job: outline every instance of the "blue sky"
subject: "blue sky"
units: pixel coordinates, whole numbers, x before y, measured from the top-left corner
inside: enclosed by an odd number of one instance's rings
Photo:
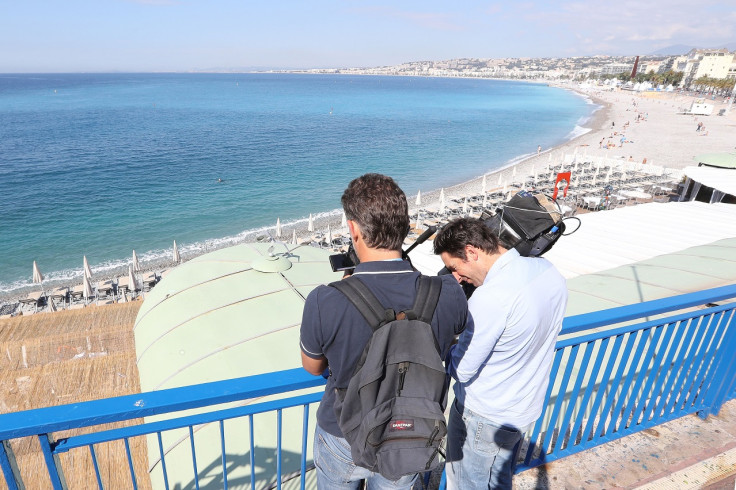
[[[437,60],[466,57],[560,57],[605,54],[646,54],[675,43],[715,48],[736,41],[736,1],[687,0],[545,1],[389,1],[280,0],[0,0],[0,72],[153,71],[179,71],[221,69],[355,67],[393,65],[408,61]]]

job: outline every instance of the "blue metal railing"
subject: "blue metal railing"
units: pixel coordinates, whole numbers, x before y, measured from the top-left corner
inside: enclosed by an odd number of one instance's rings
[[[123,441],[131,489],[150,485],[149,475],[136,472],[130,444],[134,438],[148,437],[149,451],[158,457],[148,469],[162,488],[171,488],[170,465],[185,457],[190,468],[184,488],[200,488],[203,478],[216,474],[222,489],[235,480],[238,487],[303,487],[307,486],[308,446],[315,425],[310,422],[310,406],[319,402],[324,379],[297,369],[235,379],[75,404],[0,415],[0,465],[9,489],[24,488],[23,469],[18,466],[10,441],[30,437],[38,439],[48,480],[54,488],[65,488],[62,454],[87,450],[92,470],[88,482],[96,482],[99,488],[110,486],[97,455],[98,448],[112,441]],[[736,284],[685,295],[566,318],[555,353],[545,407],[526,443],[516,472],[561,458],[691,413],[706,417],[717,412],[725,401],[736,397],[736,303],[712,305],[736,297]],[[203,427],[218,427],[220,444],[217,464],[206,458],[204,468],[194,435]],[[238,441],[239,448],[248,454],[240,464],[227,452],[225,423],[247,421],[248,442]],[[256,441],[254,416],[276,415],[276,445],[264,451]],[[286,470],[282,439],[284,431],[300,432],[298,463],[289,460]],[[172,445],[162,439],[183,430],[183,439],[189,439],[188,454],[170,453]],[[145,423],[123,427],[97,427],[101,424],[118,423],[148,416]],[[284,412],[302,411],[297,423],[285,428]],[[270,471],[255,471],[267,465],[257,459],[264,455],[273,459]],[[249,474],[234,476],[238,466],[248,466]],[[70,429],[84,429],[84,433],[68,435],[62,433]],[[159,420],[162,415],[175,418]]]

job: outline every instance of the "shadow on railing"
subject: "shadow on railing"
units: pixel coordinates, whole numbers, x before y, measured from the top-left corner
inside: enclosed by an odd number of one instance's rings
[[[0,464],[9,489],[24,488],[23,475],[42,472],[44,485],[59,488],[113,487],[195,489],[212,488],[314,488],[314,472],[309,472],[315,405],[319,402],[324,380],[297,369],[235,379],[75,404],[0,415]],[[736,297],[736,284],[680,296],[566,318],[554,358],[545,408],[522,450],[517,473],[691,413],[705,417],[716,414],[725,401],[736,397],[736,350],[735,303],[715,304]],[[32,437],[38,441],[46,468],[22,468],[13,449],[19,439]],[[144,438],[149,448],[147,465],[135,459],[131,447]],[[96,455],[101,451],[123,455],[117,460]],[[120,427],[118,423],[146,417],[142,423]],[[102,426],[117,422],[117,427]]]

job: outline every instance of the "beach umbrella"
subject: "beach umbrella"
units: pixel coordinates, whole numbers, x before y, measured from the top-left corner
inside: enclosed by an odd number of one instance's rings
[[[464,214],[468,214],[468,200],[467,195],[464,199],[463,206],[463,212]]]
[[[120,300],[118,300],[118,303],[127,303],[127,294],[125,293],[124,292],[121,296]]]
[[[415,205],[417,206],[421,206],[421,191],[418,191],[417,196],[415,201]]]
[[[482,193],[485,193],[487,189],[487,181],[485,173],[483,176],[482,183]]]
[[[422,220],[420,216],[418,214],[415,224],[415,229],[419,229],[422,225]]]
[[[332,244],[333,238],[330,225],[328,223],[327,230],[327,243],[331,248]]]
[[[310,232],[314,232],[314,226],[313,217],[311,213],[310,212],[308,223],[308,231]]]
[[[280,222],[280,218],[277,217],[277,220],[275,233],[277,238],[281,238],[282,234],[281,224]]]
[[[89,267],[88,261],[85,254],[84,254],[83,259],[83,263],[84,275],[89,279],[91,279],[92,275],[90,265]]]
[[[605,184],[608,184],[610,180],[611,176],[611,171],[608,171],[606,175],[604,181]]]
[[[345,212],[344,213],[344,209],[342,213],[341,226],[343,228],[347,228],[347,220]]]
[[[133,250],[132,267],[133,270],[137,272],[138,271],[140,270],[140,266],[138,257],[135,251],[136,250]]]
[[[500,186],[501,186],[502,182],[502,174],[500,171],[499,174],[497,185]]]
[[[35,260],[34,259],[33,266],[33,283],[42,283],[43,279],[44,279],[42,274],[39,269]]]
[[[596,186],[597,174],[594,174],[592,180],[592,185],[593,187]]]
[[[292,238],[292,242],[290,242],[294,245],[298,245],[297,237],[295,228],[293,231]]]
[[[128,289],[132,291],[136,290],[137,289],[137,285],[133,270],[133,269],[129,264],[129,276],[128,274],[129,284]]]
[[[181,262],[181,258],[177,245],[176,241],[174,239],[173,244],[173,252],[172,256],[173,262],[177,264]]]
[[[626,181],[627,179],[627,175],[625,171],[623,171],[621,177],[621,181]]]
[[[577,175],[574,182],[574,187],[576,187],[576,189],[579,185],[579,178]]]
[[[57,308],[52,298],[50,296],[48,301],[49,305],[49,312],[56,312],[57,310]]]
[[[85,275],[83,275],[83,286],[82,290],[83,296],[85,300],[85,305],[89,299],[93,294],[89,278]]]
[[[488,197],[486,193],[483,198],[483,202],[482,207],[485,208],[487,207],[488,201]]]
[[[579,161],[575,160],[575,163],[573,171],[576,172],[578,172],[578,162]]]
[[[440,212],[443,212],[445,208],[446,203],[445,201],[445,197],[444,188],[442,188],[440,194]]]
[[[508,191],[508,185],[506,181],[505,180],[503,184],[503,188],[502,192],[505,193]]]
[[[512,177],[516,177],[517,172],[516,170],[516,166],[515,166],[513,167],[512,168]]]

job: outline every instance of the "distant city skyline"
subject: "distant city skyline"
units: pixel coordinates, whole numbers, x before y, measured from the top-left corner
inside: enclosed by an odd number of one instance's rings
[[[646,55],[670,46],[722,47],[736,42],[736,11],[733,1],[712,1],[652,0],[648,2],[625,0],[614,2],[592,1],[448,2],[410,0],[403,2],[314,1],[248,2],[229,0],[198,2],[194,0],[70,0],[63,2],[43,0],[28,2],[5,2],[0,11],[0,46],[0,72],[101,72],[132,71],[143,72],[376,67],[415,61],[466,58],[535,57],[562,57],[604,55]]]

